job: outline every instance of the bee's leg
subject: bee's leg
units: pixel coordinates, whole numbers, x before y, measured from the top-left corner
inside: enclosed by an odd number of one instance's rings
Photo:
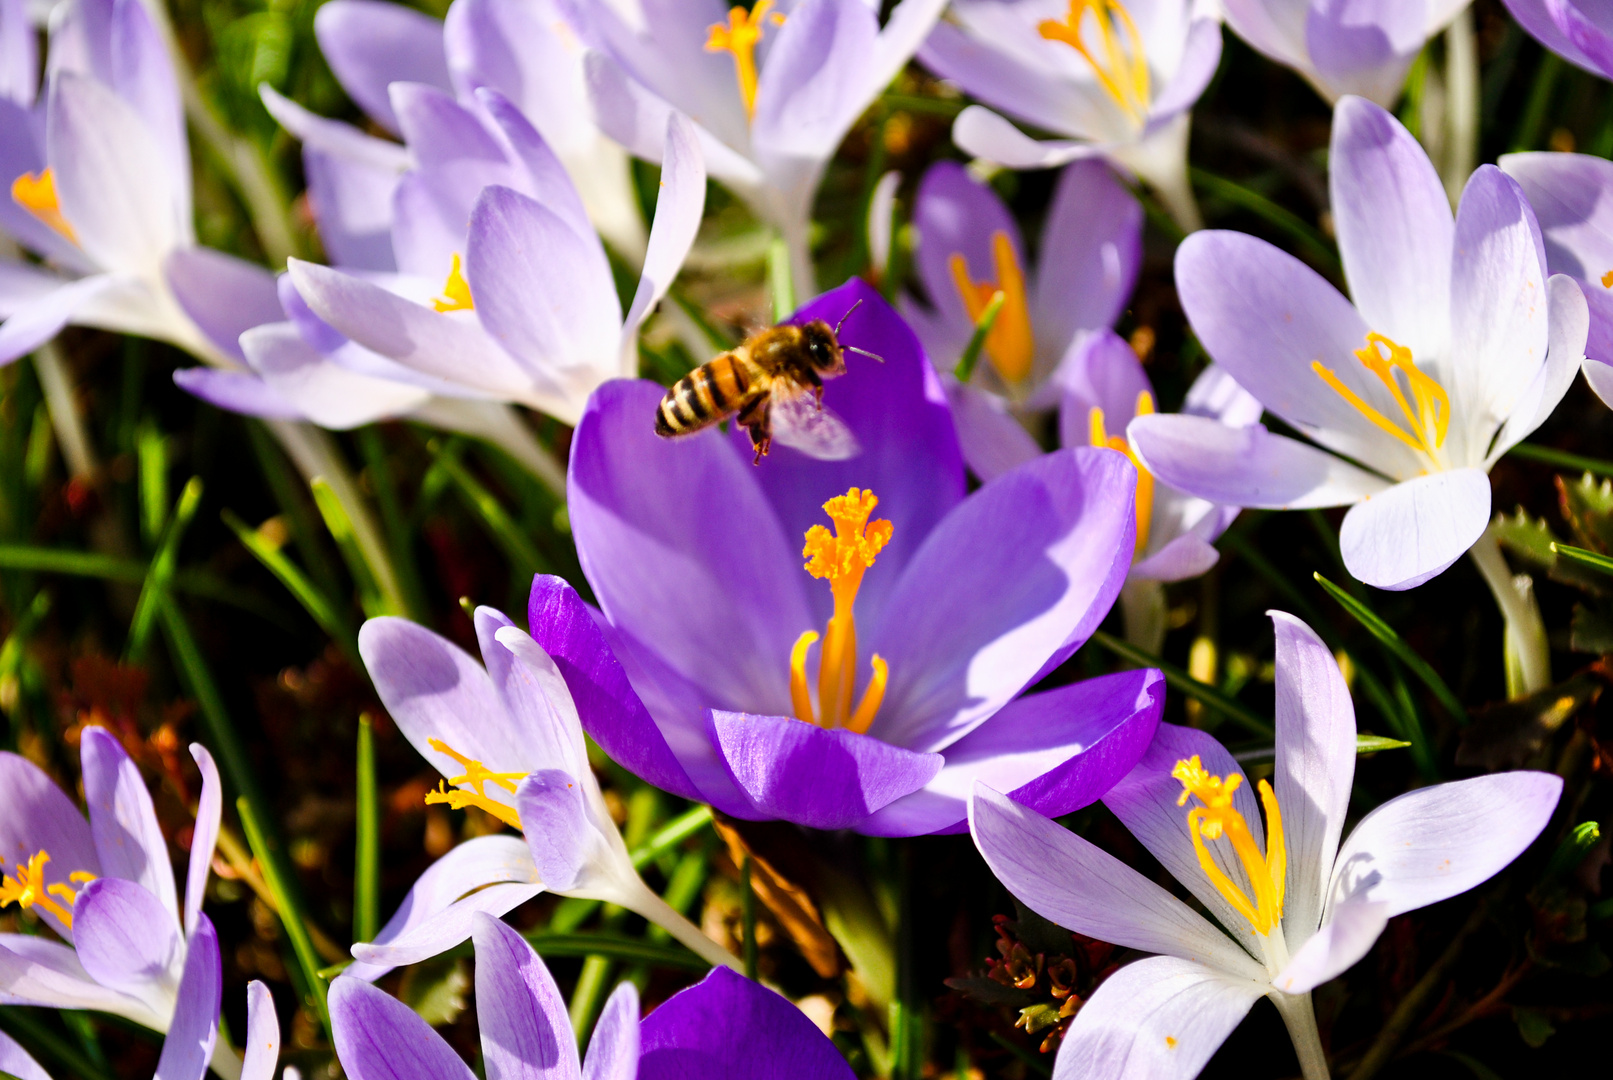
[[[808,369],[807,376],[813,387],[814,398],[816,407],[818,411],[822,411],[824,386],[822,379],[816,371]]]
[[[753,464],[759,465],[761,458],[770,453],[771,435],[768,407],[768,398],[764,396],[743,408],[736,416],[736,422],[747,429],[752,440],[755,453]]]

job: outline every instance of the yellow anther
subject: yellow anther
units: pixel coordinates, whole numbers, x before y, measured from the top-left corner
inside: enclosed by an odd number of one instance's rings
[[[13,200],[40,220],[72,242],[77,243],[76,234],[61,212],[52,170],[47,168],[36,174],[25,173],[15,178],[11,186],[11,196]]]
[[[877,655],[871,659],[872,677],[854,711],[853,695],[856,678],[856,633],[853,610],[862,577],[892,536],[892,524],[886,520],[868,521],[879,500],[873,493],[852,487],[845,495],[830,499],[823,507],[834,523],[834,531],[817,524],[806,532],[803,554],[808,560],[805,569],[814,577],[830,581],[835,609],[827,624],[819,659],[817,716],[813,713],[806,672],[807,650],[820,639],[816,631],[803,632],[792,647],[790,662],[792,704],[797,718],[829,728],[846,727],[863,733],[872,722],[881,703],[888,678],[887,663]]]
[[[1244,778],[1236,773],[1223,779],[1206,771],[1197,755],[1177,762],[1170,774],[1184,786],[1177,805],[1186,805],[1190,798],[1197,798],[1201,804],[1189,810],[1186,821],[1201,868],[1213,885],[1262,937],[1269,934],[1281,919],[1285,894],[1286,856],[1280,809],[1270,784],[1262,779],[1257,787],[1267,820],[1266,854],[1262,853],[1241,813],[1234,806],[1234,796]],[[1205,840],[1213,841],[1226,838],[1243,866],[1254,894],[1252,899],[1221,869],[1206,847]]]
[[[1387,387],[1410,427],[1405,429],[1366,402],[1319,361],[1312,361],[1312,368],[1328,385],[1376,426],[1413,450],[1432,460],[1445,440],[1450,422],[1450,400],[1443,386],[1416,367],[1409,349],[1376,332],[1366,335],[1366,347],[1354,352],[1359,361]],[[1412,397],[1409,403],[1401,387],[1397,372],[1404,375]]]
[[[994,279],[976,282],[971,279],[965,257],[960,253],[953,253],[948,262],[954,283],[971,321],[978,322],[998,290],[1004,294],[1004,302],[987,336],[984,348],[988,358],[1004,380],[1012,384],[1021,382],[1030,374],[1034,355],[1034,336],[1029,313],[1024,275],[1008,233],[998,229],[991,236]]]
[[[718,23],[709,26],[709,35],[705,47],[708,52],[728,52],[733,56],[740,91],[748,116],[753,118],[759,78],[755,60],[755,51],[762,37],[764,20],[773,4],[773,0],[758,0],[750,12],[737,5],[729,10],[728,24]],[[783,14],[774,13],[770,20],[775,26],[785,22]]]
[[[434,309],[440,313],[474,309],[474,304],[468,284],[463,275],[461,257],[457,252],[451,256],[451,267],[442,290],[442,296],[433,300]]]
[[[1068,12],[1064,20],[1047,19],[1038,24],[1038,33],[1045,39],[1064,43],[1075,49],[1091,66],[1101,86],[1133,121],[1141,123],[1146,116],[1151,99],[1149,74],[1143,39],[1135,23],[1121,0],[1069,0]],[[1097,58],[1083,40],[1084,22],[1089,11],[1093,16],[1102,39],[1103,60]]]
[[[440,781],[438,790],[427,793],[424,800],[427,805],[446,804],[453,809],[463,809],[469,806],[475,806],[518,830],[522,826],[516,809],[486,796],[484,789],[485,783],[492,783],[510,794],[516,793],[518,784],[527,774],[522,772],[496,773],[491,771],[481,762],[459,753],[440,740],[433,738],[428,740],[431,748],[452,758],[467,770],[464,775],[448,778],[447,783],[455,785],[455,790],[447,790]],[[475,790],[464,790],[457,785],[469,785]]]
[[[1132,463],[1137,473],[1137,486],[1135,495],[1136,534],[1134,551],[1139,553],[1146,548],[1150,534],[1153,503],[1154,478],[1131,448],[1128,439],[1123,435],[1107,435],[1102,407],[1094,406],[1089,411],[1089,445],[1096,447],[1107,447],[1125,454]],[[1155,410],[1151,392],[1144,390],[1139,393],[1134,416],[1152,415]]]
[[[1602,285],[1606,288],[1613,288],[1613,270],[1608,270],[1600,279]]]
[[[41,849],[24,863],[17,866],[15,877],[8,875],[0,876],[0,908],[14,902],[22,909],[38,906],[56,917],[66,928],[71,928],[73,923],[72,909],[77,897],[76,891],[63,883],[45,884],[45,866],[52,860],[47,851]],[[71,882],[87,883],[95,880],[95,875],[80,870],[69,875]],[[65,907],[52,897],[58,898],[65,903]]]

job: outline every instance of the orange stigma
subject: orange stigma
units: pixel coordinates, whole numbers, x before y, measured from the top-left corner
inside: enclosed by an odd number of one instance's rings
[[[1125,454],[1132,463],[1137,473],[1137,485],[1135,493],[1136,535],[1134,551],[1140,553],[1145,549],[1149,539],[1154,498],[1154,478],[1132,449],[1124,434],[1108,435],[1105,426],[1105,416],[1101,407],[1093,406],[1089,413],[1089,445],[1096,447],[1107,447]],[[1155,409],[1151,393],[1145,390],[1139,393],[1135,409],[1135,416],[1153,415]]]
[[[818,715],[814,716],[806,669],[808,651],[820,638],[814,630],[802,633],[792,648],[790,662],[792,704],[797,718],[828,728],[844,727],[860,733],[867,731],[882,701],[888,678],[888,665],[877,653],[871,659],[872,675],[859,703],[852,709],[856,670],[856,632],[852,609],[864,574],[890,539],[893,527],[888,520],[868,521],[879,500],[873,493],[853,487],[844,495],[830,499],[823,507],[834,524],[834,531],[817,524],[806,533],[803,554],[808,560],[805,569],[814,577],[830,581],[835,607],[823,634],[818,677]]]
[[[1151,101],[1149,71],[1142,37],[1135,23],[1121,0],[1069,0],[1068,12],[1064,20],[1045,19],[1037,25],[1041,38],[1064,43],[1075,49],[1090,65],[1100,85],[1134,122],[1142,123]],[[1093,16],[1102,41],[1103,59],[1099,59],[1082,38],[1088,12]]]
[[[47,851],[41,849],[27,860],[26,864],[17,864],[14,877],[10,875],[0,876],[0,908],[14,902],[25,910],[36,905],[53,915],[69,930],[73,925],[72,907],[76,900],[77,891],[64,884],[45,885],[45,866],[52,860]],[[79,870],[69,875],[69,880],[77,884],[85,884],[95,880],[95,875]]]
[[[522,828],[519,815],[514,808],[494,800],[485,794],[484,784],[492,783],[512,795],[517,791],[518,782],[526,777],[526,773],[495,773],[487,769],[483,763],[461,754],[440,740],[433,738],[428,743],[433,749],[450,756],[466,770],[465,774],[447,779],[447,783],[456,785],[455,790],[447,790],[440,781],[438,790],[427,793],[424,800],[427,805],[446,804],[453,809],[463,809],[469,806],[475,806],[516,829]],[[464,790],[456,787],[461,784],[470,784],[475,790]]]
[[[1234,807],[1234,796],[1244,777],[1234,773],[1224,779],[1206,772],[1198,755],[1177,762],[1170,774],[1184,786],[1177,805],[1183,806],[1194,796],[1202,803],[1188,811],[1187,823],[1201,868],[1214,886],[1262,937],[1270,934],[1282,917],[1286,878],[1286,853],[1280,810],[1270,783],[1262,779],[1257,786],[1267,821],[1266,851],[1263,856],[1242,814]],[[1228,877],[1208,851],[1204,841],[1214,841],[1227,838],[1245,871],[1255,896],[1251,899]]]
[[[967,262],[962,253],[953,253],[949,260],[949,269],[970,320],[977,323],[998,291],[1004,293],[1004,302],[986,338],[984,349],[989,360],[1004,380],[1011,384],[1021,383],[1030,373],[1034,356],[1034,336],[1029,314],[1024,275],[1011,241],[1006,232],[999,230],[992,233],[991,242],[995,279],[976,282],[970,278]]]
[[[727,24],[717,23],[710,26],[705,49],[710,52],[728,52],[733,56],[740,92],[749,118],[754,116],[759,77],[755,59],[755,51],[762,38],[764,21],[774,0],[758,0],[750,12],[737,5],[729,9]],[[770,19],[776,25],[784,23],[784,15],[775,12]]]
[[[451,260],[451,266],[442,291],[442,296],[433,300],[433,306],[438,313],[475,309],[468,283],[462,274],[462,262],[459,253],[453,253]]]
[[[25,173],[15,178],[11,186],[11,196],[13,200],[45,224],[76,244],[76,234],[61,212],[52,170],[47,168],[36,174]]]
[[[1406,420],[1408,426],[1403,427],[1366,402],[1318,360],[1310,365],[1323,381],[1381,430],[1433,462],[1449,428],[1451,407],[1447,392],[1438,382],[1418,369],[1413,360],[1411,350],[1376,332],[1367,333],[1365,347],[1354,352],[1355,356],[1389,391]],[[1409,403],[1396,374],[1403,375],[1412,396]]]

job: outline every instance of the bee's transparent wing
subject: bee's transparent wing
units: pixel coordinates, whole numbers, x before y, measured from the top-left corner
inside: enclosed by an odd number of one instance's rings
[[[845,460],[856,456],[862,451],[857,438],[846,424],[830,410],[819,406],[814,395],[809,390],[791,390],[781,395],[776,388],[771,398],[769,415],[773,439],[778,443],[822,460]]]

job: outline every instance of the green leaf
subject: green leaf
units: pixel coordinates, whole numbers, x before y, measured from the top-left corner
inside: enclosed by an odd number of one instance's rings
[[[796,308],[795,288],[792,277],[788,245],[782,237],[775,237],[769,245],[767,261],[769,286],[772,298],[774,322],[783,322],[790,318]]]
[[[251,801],[243,797],[237,800],[237,808],[249,846],[261,867],[264,880],[275,902],[277,914],[291,944],[301,972],[308,1005],[318,1016],[328,1035],[331,1031],[331,1023],[326,999],[327,985],[319,976],[321,968],[307,928],[306,918],[292,890],[291,879],[281,851],[272,846]]]
[[[309,483],[317,507],[340,551],[358,590],[361,606],[369,617],[403,613],[392,609],[383,597],[377,577],[357,540],[351,520],[335,491],[325,478],[316,476]]]
[[[372,721],[368,712],[360,715],[357,750],[355,867],[353,911],[353,938],[359,942],[371,942],[380,928],[381,859],[380,840],[381,808],[377,784]]]
[[[1551,571],[1558,560],[1552,546],[1558,539],[1545,519],[1531,518],[1520,506],[1512,517],[1499,513],[1492,523],[1491,530],[1503,546],[1521,559],[1541,569]]]
[[[406,968],[398,993],[399,998],[431,1026],[454,1024],[467,1008],[466,992],[472,987],[464,958],[440,955]]]
[[[547,957],[573,957],[596,956],[618,961],[660,967],[705,972],[710,970],[711,965],[691,951],[679,945],[663,946],[618,934],[570,933],[555,933],[544,931],[534,931],[523,935],[540,955]]]
[[[202,494],[202,482],[199,477],[192,477],[182,491],[172,518],[167,524],[156,552],[148,566],[147,572],[131,623],[128,641],[128,654],[137,658],[143,655],[151,631],[174,574],[179,544],[195,513]]]
[[[255,530],[230,510],[224,510],[220,517],[253,556],[279,580],[321,628],[334,639],[347,655],[356,670],[364,670],[358,654],[355,635],[347,621],[334,604],[302,570],[286,556],[278,541],[261,527]]]
[[[1555,1034],[1556,1030],[1545,1013],[1537,1009],[1521,1008],[1514,1008],[1512,1012],[1513,1019],[1517,1026],[1520,1036],[1527,1045],[1534,1049],[1539,1049]]]
[[[713,820],[711,807],[704,805],[698,805],[664,825],[648,838],[642,846],[633,850],[631,856],[634,868],[641,870],[667,851],[679,845],[708,826]]]
[[[1613,461],[1582,456],[1530,443],[1525,442],[1517,444],[1507,451],[1508,455],[1545,464],[1608,476],[1613,476]]]
[[[1369,734],[1358,733],[1356,740],[1356,752],[1358,756],[1375,753],[1382,751],[1410,747],[1412,743],[1407,741]]]
[[[976,321],[974,330],[954,369],[955,377],[962,383],[968,382],[983,350],[988,336],[1006,300],[1006,293],[999,289],[987,304]]]
[[[1613,551],[1613,481],[1606,478],[1599,481],[1587,471],[1576,481],[1561,475],[1554,478],[1558,490],[1560,509],[1571,530],[1576,545],[1605,554]]]
[[[1135,664],[1160,670],[1171,687],[1222,713],[1227,718],[1253,734],[1270,738],[1274,735],[1273,725],[1215,687],[1194,678],[1185,671],[1101,630],[1093,634],[1092,640],[1109,651]]]
[[[1603,574],[1613,575],[1613,558],[1593,551],[1578,547],[1554,542],[1551,546],[1551,551],[1562,559]]]
[[[1410,669],[1428,688],[1453,720],[1464,725],[1469,721],[1466,710],[1438,673],[1403,640],[1400,635],[1365,604],[1318,573],[1313,573],[1314,578],[1342,607]]]
[[[455,449],[432,440],[427,446],[436,453],[435,467],[440,468],[450,485],[458,491],[469,509],[479,517],[490,537],[504,552],[511,564],[512,572],[519,580],[530,581],[532,576],[547,570],[547,562],[525,531],[498,499],[459,462]]]

